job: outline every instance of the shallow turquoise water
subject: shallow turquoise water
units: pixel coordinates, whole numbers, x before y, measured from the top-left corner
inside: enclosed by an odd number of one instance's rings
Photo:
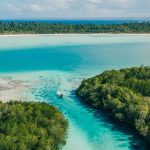
[[[28,80],[36,82],[31,91],[32,94],[35,99],[52,103],[61,110],[69,121],[70,125],[68,132],[67,145],[62,149],[67,150],[119,150],[144,149],[145,143],[130,131],[129,131],[124,127],[120,127],[112,122],[105,113],[97,112],[81,103],[75,95],[74,91],[79,85],[83,79],[94,75],[108,69],[118,69],[124,67],[138,66],[143,64],[146,65],[150,65],[150,36],[124,36],[120,35],[112,36],[92,36],[92,37],[92,41],[87,42],[87,40],[91,38],[88,34],[87,36],[79,36],[79,40],[73,41],[71,44],[67,42],[69,38],[64,37],[64,41],[58,37],[54,37],[62,42],[58,43],[54,45],[48,42],[54,40],[52,35],[47,37],[46,47],[41,41],[42,37],[32,37],[33,42],[35,39],[37,44],[30,43],[30,47],[19,44],[22,43],[28,43],[31,39],[26,37],[20,39],[19,37],[16,38],[0,38],[0,69],[1,75],[10,76],[15,74],[17,77],[22,75],[24,80]],[[58,98],[56,94],[58,90],[65,90],[65,98],[62,100]],[[17,42],[17,38],[21,42]],[[8,49],[7,47],[7,43],[9,43]]]

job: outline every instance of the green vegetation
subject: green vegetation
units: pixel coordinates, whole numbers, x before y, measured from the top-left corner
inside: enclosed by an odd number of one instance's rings
[[[23,33],[40,34],[45,34],[64,33],[150,33],[150,22],[146,22],[138,23],[137,22],[133,23],[115,24],[62,24],[64,23],[57,24],[53,23],[35,22],[0,22],[0,34],[19,34]]]
[[[77,91],[77,95],[85,102],[89,104],[91,106],[97,108],[95,109],[100,109],[107,110],[116,119],[121,122],[124,122],[134,129],[150,143],[150,67],[146,67],[142,66],[141,67],[137,67],[126,69],[106,71],[101,74],[97,76],[83,81],[81,85]]]
[[[65,143],[66,133],[68,125],[67,121],[64,117],[61,112],[60,112],[53,106],[49,105],[45,103],[31,102],[12,102],[4,103],[0,102],[0,150],[57,150],[62,147]]]

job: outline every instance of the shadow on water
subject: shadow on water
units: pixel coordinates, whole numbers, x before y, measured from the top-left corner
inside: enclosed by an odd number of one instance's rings
[[[105,126],[107,126],[111,128],[111,130],[118,132],[118,131],[121,132],[126,135],[131,135],[128,138],[128,139],[130,142],[130,149],[133,150],[149,150],[149,147],[147,142],[145,141],[144,140],[137,132],[136,134],[136,131],[128,126],[126,125],[128,124],[122,123],[120,122],[115,120],[110,113],[104,110],[98,110],[94,108],[92,108],[89,104],[85,103],[82,99],[78,98],[75,93],[77,92],[75,90],[73,91],[72,92],[80,104],[89,109],[89,111],[93,112],[93,114],[99,121],[103,121]],[[125,139],[120,137],[119,137],[118,141],[119,140],[121,141]],[[124,146],[123,144],[122,146]]]

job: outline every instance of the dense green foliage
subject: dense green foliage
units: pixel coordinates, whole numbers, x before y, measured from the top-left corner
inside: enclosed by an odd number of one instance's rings
[[[111,113],[114,118],[122,122],[125,122],[132,127],[141,135],[148,140],[149,144],[150,142],[150,97],[149,99],[150,93],[150,67],[146,67],[142,66],[141,67],[137,67],[126,69],[106,71],[101,74],[97,76],[83,81],[81,85],[77,91],[78,96],[85,102],[94,107],[98,109],[102,109],[106,110]]]
[[[53,23],[35,22],[0,22],[0,34],[11,34],[18,33],[16,34],[23,33],[45,34],[56,33],[150,33],[150,22],[146,22],[138,23],[137,22],[133,23],[115,24],[62,24],[64,23],[57,24]]]
[[[68,122],[67,121],[64,117],[61,112],[60,112],[53,106],[51,106],[45,103],[31,102],[12,102],[4,103],[0,102],[0,150],[57,150],[65,144],[66,132],[68,126]]]

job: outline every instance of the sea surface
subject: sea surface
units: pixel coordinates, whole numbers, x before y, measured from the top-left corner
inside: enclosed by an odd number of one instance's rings
[[[6,36],[0,37],[0,77],[12,77],[12,79],[27,81],[31,83],[32,87],[27,93],[31,95],[30,100],[43,101],[54,105],[64,113],[69,122],[67,142],[63,150],[138,150],[146,150],[144,141],[137,136],[134,132],[129,130],[123,125],[118,125],[112,121],[110,119],[105,113],[96,111],[82,104],[75,94],[75,91],[83,79],[96,75],[108,69],[116,69],[144,65],[150,65],[150,35],[128,35],[94,34],[88,35],[46,35],[24,36]],[[64,99],[60,99],[57,95],[57,91],[64,91],[65,96]],[[29,100],[29,97],[25,98]]]
[[[16,20],[0,20],[0,21],[7,22],[33,22],[47,23],[51,23],[60,24],[58,23],[67,24],[119,24],[128,23],[139,22],[150,21],[150,19],[148,18],[146,19],[114,19],[116,20],[112,19],[49,19],[45,20],[39,19],[33,19],[35,20],[29,19],[31,20],[24,19],[20,20],[22,19]]]

